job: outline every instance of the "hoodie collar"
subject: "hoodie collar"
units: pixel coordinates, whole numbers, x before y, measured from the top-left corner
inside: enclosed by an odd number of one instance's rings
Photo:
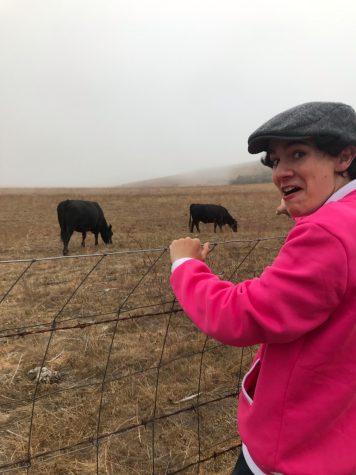
[[[322,206],[330,202],[337,201],[343,198],[350,193],[356,190],[356,179],[354,179],[339,189],[330,196]],[[306,216],[302,216],[298,217],[292,218],[295,222],[297,222],[305,217]]]
[[[354,179],[339,189],[329,197],[327,201],[323,204],[326,204],[333,201],[337,201],[341,199],[351,192],[356,190],[356,179]]]

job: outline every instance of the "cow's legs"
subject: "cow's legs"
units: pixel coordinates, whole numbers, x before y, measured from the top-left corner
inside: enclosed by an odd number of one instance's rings
[[[85,241],[87,233],[85,232],[86,231],[82,232],[82,244],[81,242],[82,247],[85,247]]]
[[[68,255],[68,246],[72,233],[73,232],[68,231],[64,233],[61,233],[61,237],[64,245],[63,250],[63,255]]]
[[[200,233],[199,225],[199,221],[192,220],[190,231],[191,232],[193,233],[194,231],[194,225],[199,233]]]
[[[215,233],[218,225],[221,232],[222,230],[223,232],[222,224],[221,222],[217,221],[218,222],[214,222],[214,231]]]

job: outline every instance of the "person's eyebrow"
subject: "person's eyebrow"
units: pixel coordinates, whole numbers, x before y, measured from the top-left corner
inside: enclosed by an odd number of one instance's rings
[[[296,140],[291,140],[287,142],[285,148],[287,148],[296,145],[310,145],[310,143],[304,140],[300,139],[294,139]],[[267,151],[268,154],[273,154],[276,152],[271,148],[269,147]]]
[[[293,145],[310,145],[310,143],[304,140],[291,140],[287,142],[286,146],[289,147]]]

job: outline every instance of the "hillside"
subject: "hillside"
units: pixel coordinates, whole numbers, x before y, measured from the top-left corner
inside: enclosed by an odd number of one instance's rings
[[[189,173],[160,177],[153,179],[139,181],[135,182],[127,183],[121,186],[148,187],[177,186],[206,186],[223,185],[243,183],[262,183],[271,181],[271,170],[261,164],[259,160],[252,160],[249,162],[235,165],[216,167],[193,171]]]

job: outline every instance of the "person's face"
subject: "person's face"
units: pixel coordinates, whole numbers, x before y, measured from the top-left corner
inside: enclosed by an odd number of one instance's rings
[[[321,151],[314,146],[311,140],[293,141],[276,139],[270,141],[270,157],[273,163],[272,179],[284,199],[287,210],[292,217],[304,216],[316,211],[335,191],[350,180],[342,176],[339,172],[343,171],[348,167],[338,157],[334,157],[326,153]]]

